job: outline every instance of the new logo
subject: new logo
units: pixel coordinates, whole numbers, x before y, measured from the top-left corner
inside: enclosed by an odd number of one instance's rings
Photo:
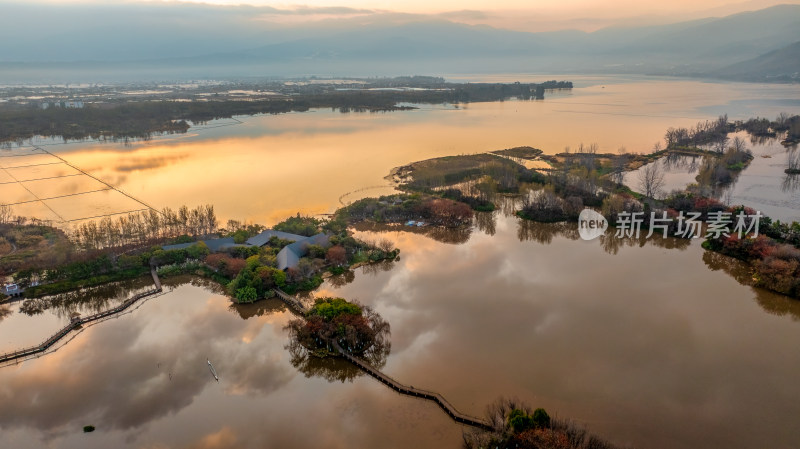
[[[591,240],[603,235],[608,227],[608,222],[603,215],[591,209],[587,208],[580,213],[578,222],[579,224],[579,234],[582,239],[587,240]]]

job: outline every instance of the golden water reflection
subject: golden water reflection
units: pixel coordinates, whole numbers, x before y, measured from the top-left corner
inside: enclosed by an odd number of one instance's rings
[[[44,357],[0,369],[0,398],[4,404],[0,416],[4,447],[40,447],[44,445],[69,448],[144,447],[212,447],[227,448],[284,447],[459,447],[460,430],[435,405],[397,395],[340,360],[317,361],[298,372],[284,347],[288,340],[283,327],[292,317],[276,299],[233,311],[229,299],[214,292],[205,281],[184,279],[169,286],[170,292],[145,304],[133,314],[86,329],[69,344]],[[206,359],[211,360],[221,379],[217,383],[208,370]],[[83,434],[83,425],[93,425],[98,429],[92,434]]]
[[[800,413],[800,388],[794,380],[800,363],[791,343],[800,337],[798,301],[740,284],[742,266],[723,260],[712,261],[698,243],[678,239],[619,240],[606,235],[605,240],[582,241],[571,225],[526,223],[496,212],[493,236],[476,230],[465,244],[443,243],[416,232],[406,232],[404,228],[380,234],[395,241],[403,252],[391,271],[360,271],[351,282],[326,282],[318,294],[356,298],[371,305],[392,324],[393,353],[383,371],[396,378],[440,392],[468,413],[479,414],[485,405],[500,395],[516,395],[563,416],[573,418],[616,442],[656,448],[687,447],[724,448],[755,447],[767,440],[775,447],[792,447],[800,443],[791,417]],[[375,238],[373,232],[362,230],[358,235]],[[731,267],[730,274],[718,268]]]
[[[498,213],[477,215],[475,226],[454,232],[431,228],[358,228],[359,235],[390,237],[402,251],[399,259],[328,280],[318,293],[354,298],[374,307],[392,326],[392,351],[384,371],[405,383],[441,392],[460,410],[477,416],[499,395],[517,395],[560,416],[573,418],[613,441],[655,448],[689,447],[732,448],[800,446],[794,418],[800,414],[800,362],[795,343],[800,337],[796,302],[749,287],[740,272],[707,256],[696,243],[671,239],[581,241],[569,225],[537,225]],[[114,447],[460,447],[460,430],[435,405],[396,395],[369,377],[348,374],[338,362],[298,368],[292,365],[283,326],[292,317],[277,300],[234,307],[218,288],[195,279],[145,304],[133,314],[90,327],[54,354],[0,370],[0,423],[5,447]],[[540,101],[473,104],[455,110],[431,109],[389,114],[340,114],[327,111],[245,118],[242,125],[207,129],[127,146],[103,143],[48,147],[72,163],[156,207],[213,203],[221,218],[248,219],[269,225],[293,213],[323,213],[360,196],[388,190],[384,178],[392,167],[427,158],[530,144],[552,154],[567,146],[597,141],[605,153],[623,145],[633,151],[647,151],[669,126],[683,126],[727,112],[734,118],[777,115],[781,101],[799,99],[793,87],[669,80],[628,80],[587,86]],[[48,335],[62,317],[47,315],[51,321],[34,330]],[[92,201],[62,208],[90,214]],[[206,359],[212,360],[221,377],[218,384],[208,372]],[[0,320],[0,331],[16,317],[14,313]],[[92,435],[79,430],[90,423],[99,429]],[[0,198],[7,195],[14,184],[1,184]],[[60,191],[49,184],[42,192]]]
[[[399,258],[329,279],[315,295],[339,295],[373,306],[392,326],[392,352],[383,371],[405,383],[440,392],[462,411],[478,416],[499,395],[517,395],[560,416],[575,419],[612,441],[656,448],[686,447],[747,448],[768,440],[780,448],[798,445],[794,424],[800,390],[795,380],[800,364],[793,344],[800,335],[798,306],[789,299],[743,286],[742,268],[689,242],[670,239],[630,240],[618,243],[579,240],[569,224],[534,224],[498,212],[481,217],[490,233],[474,227],[466,240],[404,227],[377,230],[402,250]],[[459,447],[461,431],[435,405],[398,395],[339,360],[320,360],[294,364],[283,327],[293,316],[275,299],[245,306],[232,305],[219,286],[199,279],[181,278],[165,281],[170,293],[147,302],[133,314],[90,327],[53,354],[0,370],[0,399],[9,406],[0,411],[4,439],[20,447],[50,443],[60,447],[148,446],[195,447],[212,443],[222,447]],[[205,359],[212,360],[221,378],[218,384],[208,372]],[[99,428],[95,435],[83,435],[79,429],[88,423]],[[376,229],[355,230],[362,237],[377,238]],[[321,432],[307,432],[306,423],[313,423]]]
[[[328,213],[350,200],[391,192],[385,177],[393,167],[432,157],[489,151],[527,144],[553,154],[582,143],[598,142],[600,152],[616,152],[621,145],[634,152],[649,151],[669,127],[686,126],[727,112],[732,118],[744,118],[755,114],[772,117],[785,108],[786,102],[800,102],[800,93],[791,87],[730,83],[708,83],[689,80],[613,78],[578,80],[574,90],[553,92],[543,101],[513,101],[466,104],[456,109],[426,106],[418,110],[389,113],[341,113],[325,110],[241,118],[244,124],[225,127],[199,126],[185,135],[174,135],[128,145],[98,142],[43,146],[75,165],[155,207],[214,203],[222,220],[233,218],[271,224],[295,213]],[[12,192],[13,184],[0,184],[0,197],[22,198],[25,192]],[[92,204],[93,198],[74,197],[71,201]],[[46,190],[59,189],[57,182]],[[107,207],[96,212],[108,213]]]

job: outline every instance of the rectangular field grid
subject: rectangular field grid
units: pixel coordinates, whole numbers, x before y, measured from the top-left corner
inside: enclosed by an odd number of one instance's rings
[[[67,222],[75,221],[87,218],[91,218],[117,214],[123,212],[135,210],[139,210],[145,208],[141,204],[114,190],[105,190],[105,191],[89,193],[75,197],[66,197],[44,201],[48,206]]]
[[[0,203],[12,205],[16,210],[15,205],[20,203],[37,202],[38,200],[35,195],[28,191],[21,183],[12,183],[0,185]]]
[[[46,151],[43,147],[30,146],[10,149],[0,148],[0,203],[11,206],[13,215],[53,222],[61,227],[68,227],[72,224],[87,220],[123,214],[134,211],[147,210],[149,206],[91,175],[58,156]]]
[[[43,200],[50,198],[66,195],[79,195],[84,192],[92,192],[102,190],[109,190],[108,186],[96,180],[78,173],[77,176],[71,176],[54,179],[47,179],[25,182],[24,185],[37,197]]]

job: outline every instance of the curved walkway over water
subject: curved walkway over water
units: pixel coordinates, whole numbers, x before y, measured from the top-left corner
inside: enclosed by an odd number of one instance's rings
[[[151,266],[151,272],[154,282],[154,289],[138,294],[128,299],[118,306],[89,316],[76,318],[49,338],[39,345],[26,348],[12,352],[0,355],[0,364],[7,362],[33,356],[42,353],[64,338],[72,331],[79,328],[85,324],[103,319],[121,313],[140,300],[161,292],[162,290],[161,284],[157,274],[155,266]]]
[[[343,349],[336,341],[332,339],[332,345],[342,356],[368,374],[387,386],[399,393],[436,402],[455,422],[484,429],[491,429],[489,423],[474,417],[461,413],[444,398],[441,394],[404,385],[378,370]],[[39,345],[0,355],[0,364],[37,355],[47,350],[74,330],[85,324],[113,316],[124,311],[140,300],[161,292],[162,288],[155,266],[151,266],[151,273],[154,283],[154,289],[136,295],[128,299],[118,306],[108,310],[84,317],[74,319],[70,323]],[[284,302],[296,314],[304,316],[307,311],[303,304],[294,297],[278,289],[275,289],[278,298]]]
[[[300,316],[305,317],[305,315],[308,311],[301,302],[294,297],[288,294],[277,288],[273,289],[276,293],[277,297],[281,300],[289,307],[291,311]]]
[[[368,374],[399,393],[432,401],[436,403],[454,420],[459,423],[475,427],[491,430],[492,428],[488,422],[479,419],[460,412],[453,406],[439,393],[423,390],[402,384],[356,357],[346,351],[333,339],[332,344],[337,351],[349,361],[357,366]]]
[[[412,386],[407,386],[376,369],[364,361],[354,356],[342,348],[336,340],[331,340],[332,345],[342,356],[362,370],[382,383],[399,393],[432,401],[436,403],[456,422],[474,427],[490,430],[492,429],[489,423],[474,417],[461,413],[444,398],[441,394],[416,388]],[[282,291],[275,289],[278,298],[282,300],[295,313],[304,317],[306,310],[300,302],[294,297]]]

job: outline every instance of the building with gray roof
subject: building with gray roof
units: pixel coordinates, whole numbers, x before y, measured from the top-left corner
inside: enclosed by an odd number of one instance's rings
[[[271,230],[266,230],[250,238],[246,242],[247,244],[260,247],[266,245],[273,236],[284,240],[299,241],[307,238],[307,237],[295,234],[293,234],[281,231]]]
[[[212,252],[217,252],[238,246],[250,246],[248,245],[236,244],[233,237],[229,237],[227,238],[222,238],[201,240],[209,249]],[[163,246],[162,249],[167,250],[185,249],[199,242],[191,242],[189,243],[185,243]]]
[[[210,252],[218,252],[227,250],[234,247],[245,247],[254,246],[261,247],[267,244],[272,237],[276,237],[285,240],[290,240],[294,242],[281,249],[277,255],[277,264],[279,269],[284,270],[296,267],[300,259],[308,254],[308,247],[312,245],[318,245],[324,247],[330,246],[329,235],[322,233],[309,237],[274,230],[266,230],[250,238],[243,244],[239,244],[235,243],[233,237],[200,240],[209,248]],[[191,242],[164,246],[161,249],[168,250],[186,249],[198,242]]]
[[[302,240],[298,240],[284,247],[277,255],[277,264],[279,269],[284,270],[296,267],[300,259],[308,253],[308,247],[312,245],[318,245],[324,247],[329,246],[329,236],[323,233],[308,237],[302,237]]]

